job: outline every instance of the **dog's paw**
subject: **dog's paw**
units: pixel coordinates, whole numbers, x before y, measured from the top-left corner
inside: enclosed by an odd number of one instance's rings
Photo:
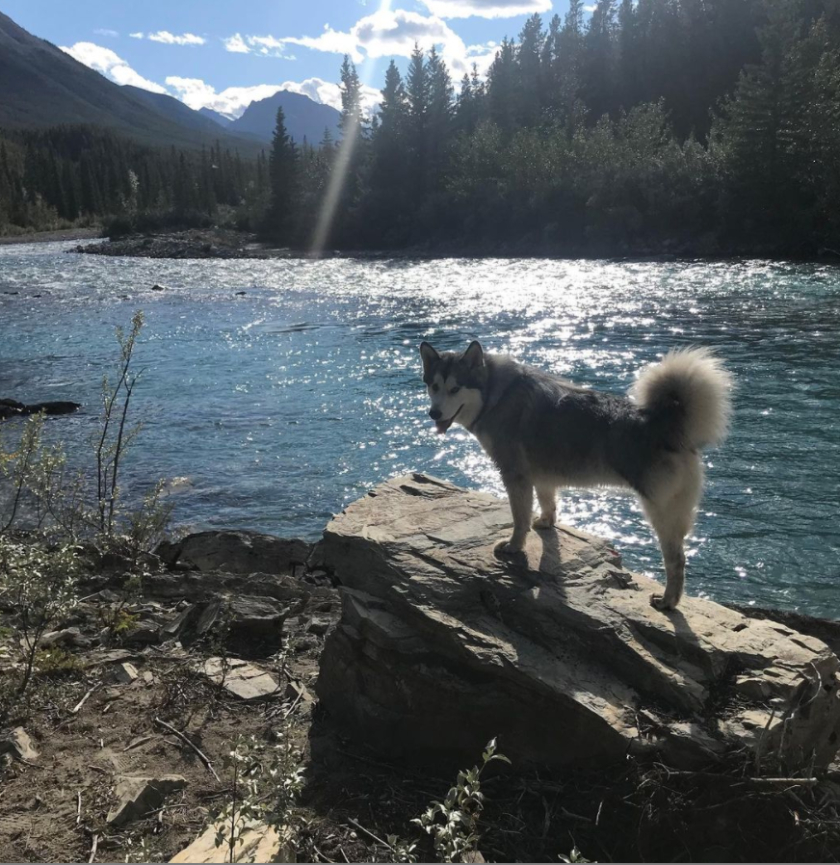
[[[532,523],[532,527],[535,529],[548,529],[553,527],[556,521],[556,517],[553,513],[552,515],[541,515],[535,518]]]
[[[523,548],[521,545],[517,546],[508,540],[497,542],[494,548],[494,552],[496,555],[507,556],[513,556],[521,553]]]
[[[674,610],[677,606],[676,602],[672,601],[663,595],[657,595],[655,594],[650,596],[650,602],[651,606],[658,610],[665,612]]]

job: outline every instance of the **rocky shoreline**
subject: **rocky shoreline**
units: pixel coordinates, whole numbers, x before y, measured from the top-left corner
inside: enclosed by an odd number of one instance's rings
[[[515,766],[486,776],[480,851],[485,861],[550,861],[574,848],[597,861],[672,861],[683,854],[704,861],[821,861],[840,839],[840,764],[835,763],[839,622],[749,608],[737,612],[693,598],[671,618],[649,608],[647,580],[624,570],[616,552],[599,540],[559,526],[556,549],[543,533],[531,533],[524,563],[504,564],[486,554],[509,518],[505,503],[420,474],[387,481],[334,518],[318,544],[238,530],[202,532],[161,544],[138,562],[91,551],[80,603],[42,642],[55,667],[40,674],[30,706],[9,711],[0,730],[0,861],[122,861],[144,838],[144,861],[214,861],[212,821],[230,794],[230,775],[222,759],[238,736],[289,740],[306,779],[299,806],[302,820],[294,843],[253,826],[256,861],[393,861],[392,836],[411,840],[421,861],[436,861],[430,844],[410,823],[451,786],[454,768],[472,765],[490,733]],[[0,596],[0,683],[14,664],[15,606]]]
[[[205,230],[192,229],[186,231],[143,234],[77,246],[71,251],[82,254],[129,257],[175,259],[261,259],[273,257],[272,253],[261,248],[253,235],[223,229]]]
[[[467,243],[457,240],[432,241],[393,249],[327,249],[318,253],[317,258],[390,259],[506,258],[588,259],[636,262],[668,262],[701,260],[720,261],[744,258],[780,259],[778,252],[771,247],[740,250],[725,250],[707,243],[666,243],[654,248],[630,249],[627,245],[568,248],[545,242],[538,237],[527,237],[504,243]],[[313,257],[312,250],[279,248],[263,242],[254,234],[226,228],[212,228],[142,233],[80,245],[69,251],[84,254],[131,257],[185,259],[264,259]],[[818,254],[803,260],[840,265],[840,253],[825,248]]]

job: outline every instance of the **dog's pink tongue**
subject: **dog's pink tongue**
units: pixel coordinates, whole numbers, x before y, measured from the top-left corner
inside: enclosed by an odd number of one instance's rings
[[[436,430],[439,435],[444,435],[447,431],[451,423],[450,421],[436,421]]]

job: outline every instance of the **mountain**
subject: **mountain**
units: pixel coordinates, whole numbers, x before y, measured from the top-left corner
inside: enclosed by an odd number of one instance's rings
[[[186,128],[193,129],[215,135],[220,135],[220,124],[213,120],[192,109],[176,98],[166,94],[159,94],[129,85],[124,85],[121,89],[131,94],[134,98],[146,103],[157,112],[168,119]]]
[[[307,96],[287,91],[280,91],[271,97],[251,103],[240,117],[232,122],[228,128],[230,132],[253,135],[263,141],[271,141],[275,126],[278,107],[283,107],[287,132],[299,144],[306,138],[310,144],[316,145],[321,141],[327,127],[336,139],[340,136],[338,125],[340,114],[334,107],[315,102]]]
[[[47,127],[63,124],[93,124],[114,129],[144,143],[157,145],[170,144],[192,148],[220,139],[249,156],[261,149],[254,141],[230,139],[216,128],[200,128],[193,123],[186,124],[176,108],[166,102],[162,106],[151,104],[146,93],[141,97],[136,88],[120,87],[77,61],[54,45],[27,32],[4,14],[0,12],[0,127],[11,128]],[[162,100],[178,101],[167,97],[158,97]]]
[[[208,108],[204,107],[198,110],[199,114],[211,120],[224,128],[229,127],[232,123],[231,119],[220,113]]]

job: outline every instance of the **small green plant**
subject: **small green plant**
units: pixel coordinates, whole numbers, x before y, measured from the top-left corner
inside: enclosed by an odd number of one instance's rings
[[[471,769],[459,771],[456,783],[448,792],[443,802],[434,801],[420,817],[412,820],[432,837],[436,852],[443,862],[463,862],[476,851],[480,836],[478,829],[480,815],[484,805],[484,796],[481,790],[481,777],[488,764],[497,760],[510,764],[509,758],[497,752],[497,745],[495,737],[487,745],[483,753],[481,766],[475,766]]]
[[[299,757],[285,729],[277,733],[277,744],[273,747],[253,736],[239,736],[224,761],[231,771],[231,796],[216,820],[216,847],[226,847],[225,862],[236,862],[237,851],[247,830],[256,822],[262,822],[274,828],[280,837],[292,843],[295,836],[296,820],[295,804],[303,785],[303,770],[299,763]]]
[[[19,649],[23,669],[17,691],[22,696],[31,680],[41,639],[53,624],[65,617],[76,604],[78,595],[77,588],[82,572],[78,550],[73,544],[53,547],[35,543],[22,543],[0,534],[0,594],[17,612],[20,637]]]
[[[47,649],[39,649],[36,653],[33,667],[35,672],[40,676],[53,677],[77,675],[83,672],[84,665],[80,658],[59,646]]]
[[[148,863],[165,861],[165,857],[162,855],[158,845],[154,843],[153,838],[147,835],[141,835],[138,839],[133,836],[129,836],[126,842],[127,852],[124,862],[129,863]]]

